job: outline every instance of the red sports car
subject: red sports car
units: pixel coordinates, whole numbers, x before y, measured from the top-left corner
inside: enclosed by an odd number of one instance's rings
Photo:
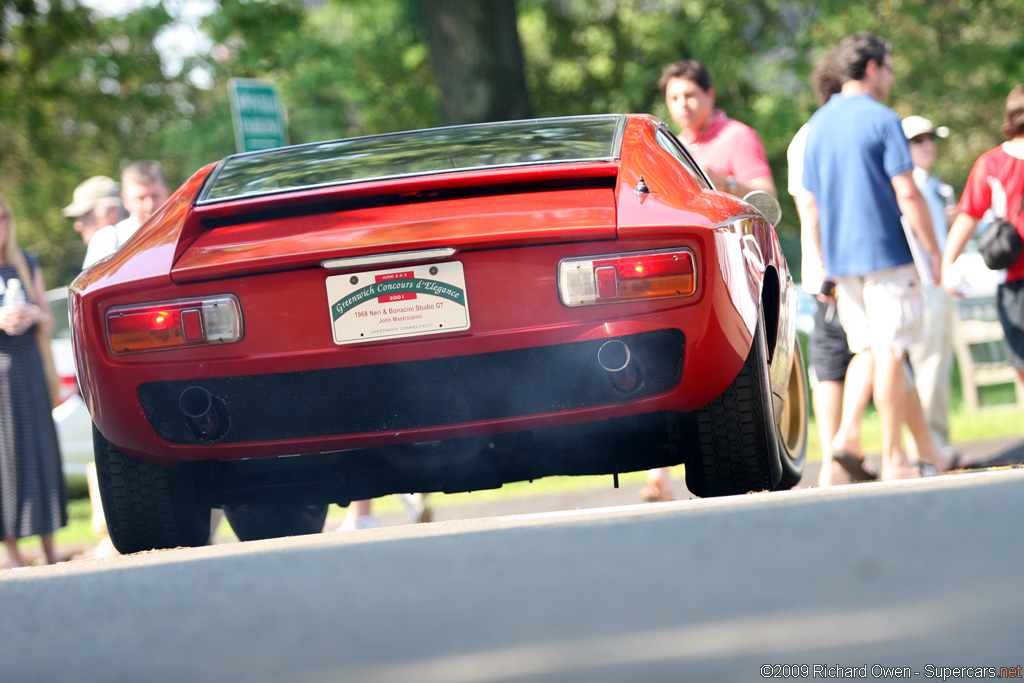
[[[83,273],[71,286],[70,314],[81,387],[95,423],[95,450],[104,507],[113,542],[122,552],[206,542],[211,507],[222,507],[242,539],[321,531],[327,506],[398,492],[469,491],[551,475],[610,474],[685,463],[687,487],[698,496],[713,496],[792,487],[801,477],[806,440],[808,391],[795,326],[797,293],[773,227],[779,204],[762,192],[743,201],[717,190],[667,125],[646,115],[604,115],[471,125],[332,141],[230,156],[195,173],[119,252]]]

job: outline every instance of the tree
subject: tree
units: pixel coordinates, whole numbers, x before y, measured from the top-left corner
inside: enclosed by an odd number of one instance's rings
[[[440,106],[442,123],[446,125],[527,118],[532,114],[524,74],[523,60],[516,23],[515,0],[491,0],[485,3],[474,0],[418,0],[417,4],[425,27],[435,79],[442,94]]]
[[[122,19],[101,20],[76,1],[42,3],[26,0],[6,5],[0,16],[0,169],[5,192],[18,219],[20,245],[40,254],[50,284],[67,283],[80,269],[85,248],[59,210],[70,202],[74,186],[91,175],[117,176],[122,165],[139,158],[161,158],[157,132],[180,117],[179,105],[189,98],[180,85],[162,74],[161,62],[152,45],[152,37],[171,20],[161,5],[143,8]]]

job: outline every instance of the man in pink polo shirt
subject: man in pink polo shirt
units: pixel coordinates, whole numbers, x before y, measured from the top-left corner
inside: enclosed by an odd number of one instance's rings
[[[717,188],[741,197],[755,189],[777,194],[762,140],[752,128],[726,116],[723,111],[714,109],[715,93],[709,72],[703,64],[694,60],[683,60],[669,65],[664,70],[659,80],[671,117],[683,128],[679,137],[706,171]]]

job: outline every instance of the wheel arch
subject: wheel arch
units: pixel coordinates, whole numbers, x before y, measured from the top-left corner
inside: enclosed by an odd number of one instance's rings
[[[762,283],[761,296],[761,303],[764,319],[768,358],[769,364],[773,360],[778,339],[780,323],[780,309],[781,283],[777,269],[773,266],[768,266],[765,270]]]

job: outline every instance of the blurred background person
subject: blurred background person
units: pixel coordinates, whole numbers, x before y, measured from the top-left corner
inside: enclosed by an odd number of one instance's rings
[[[923,340],[909,347],[909,356],[918,393],[928,428],[936,445],[944,449],[949,448],[949,411],[954,351],[953,346],[954,300],[940,285],[924,282]],[[950,225],[955,217],[955,201],[953,188],[941,180],[932,170],[937,158],[938,138],[947,138],[949,131],[944,127],[937,127],[928,119],[915,115],[902,119],[902,127],[908,140],[913,164],[913,178],[928,205],[939,249],[944,250]],[[908,447],[908,455],[914,460],[920,459],[916,446],[911,443]],[[914,252],[921,253],[924,248],[919,246]]]
[[[124,218],[125,214],[121,198],[121,188],[117,182],[106,176],[94,176],[81,183],[74,191],[72,203],[62,210],[63,215],[74,219],[73,227],[80,235],[84,243],[89,246],[96,234],[104,227],[115,224]]]
[[[814,245],[826,276],[835,278],[837,309],[853,353],[873,362],[873,397],[882,427],[882,478],[899,478],[919,473],[906,465],[901,430],[907,419],[906,349],[921,338],[920,311],[923,306],[920,275],[905,237],[903,221],[921,238],[933,273],[937,276],[941,257],[926,204],[912,177],[913,163],[899,117],[884,104],[894,82],[891,43],[871,33],[863,32],[844,38],[835,54],[835,66],[843,82],[841,91],[811,117],[804,157],[802,185],[807,192],[803,215],[810,224]],[[833,458],[854,457],[860,444],[850,439],[843,420],[833,443]],[[950,468],[931,454],[929,462],[942,472]]]
[[[815,321],[808,348],[813,407],[821,444],[822,457],[818,485],[824,487],[835,484],[875,479],[877,475],[865,468],[861,449],[842,451],[834,460],[832,445],[846,414],[847,442],[860,443],[860,427],[863,415],[871,398],[873,367],[871,354],[863,354],[854,362],[854,355],[849,347],[846,334],[836,313],[835,282],[826,282],[813,240],[812,223],[808,220],[807,211],[808,194],[802,185],[803,159],[809,126],[805,123],[797,132],[787,150],[788,172],[788,190],[793,197],[801,223],[801,285],[806,292],[816,296]],[[835,55],[832,51],[812,72],[811,81],[821,107],[841,91],[842,83],[834,63]]]
[[[169,190],[160,163],[153,161],[138,161],[126,167],[122,174],[120,189],[120,197],[129,215],[125,219],[103,224],[107,226],[97,231],[93,239],[89,243],[83,267],[87,267],[117,251],[152,215],[169,197]]]
[[[1006,141],[999,146],[982,154],[974,164],[958,206],[958,213],[949,233],[943,257],[942,281],[946,291],[960,297],[961,275],[955,268],[955,263],[987,210],[992,209],[996,216],[1004,218],[1014,224],[1019,234],[1024,234],[1024,145],[1024,85],[1018,85],[1010,93],[1005,104],[1002,133]],[[1024,381],[1024,253],[1005,272],[996,294],[996,306],[1004,332],[1007,361]]]
[[[24,567],[25,562],[18,545],[18,539],[39,534],[47,564],[58,562],[53,533],[67,523],[67,497],[56,430],[51,413],[58,390],[50,352],[49,334],[52,324],[45,296],[43,277],[36,256],[17,248],[15,223],[9,204],[0,197],[0,278],[4,291],[0,313],[0,530],[12,567]]]
[[[372,500],[358,500],[351,503],[338,531],[350,531],[362,529],[378,528],[380,524],[377,518],[372,511]],[[399,494],[398,496],[405,509],[409,524],[426,523],[432,522],[432,510],[427,504],[427,494],[421,493],[413,494]]]
[[[64,215],[76,218],[74,226],[87,246],[83,269],[101,257],[91,257],[98,244],[106,241],[103,237],[105,231],[112,230],[126,215],[122,201],[121,185],[107,176],[94,176],[81,183],[75,190],[72,203],[63,210]],[[99,558],[113,556],[118,554],[109,535],[106,524],[100,496],[95,462],[89,462],[86,466],[86,476],[91,508],[91,529],[99,539],[98,543],[86,556],[93,558]]]
[[[673,120],[682,127],[679,137],[708,174],[716,188],[741,197],[753,190],[760,189],[776,195],[776,189],[762,140],[752,128],[727,116],[723,110],[714,108],[715,94],[710,73],[704,64],[695,60],[684,60],[670,64],[664,69],[659,80],[659,86],[665,97],[667,106]]]

